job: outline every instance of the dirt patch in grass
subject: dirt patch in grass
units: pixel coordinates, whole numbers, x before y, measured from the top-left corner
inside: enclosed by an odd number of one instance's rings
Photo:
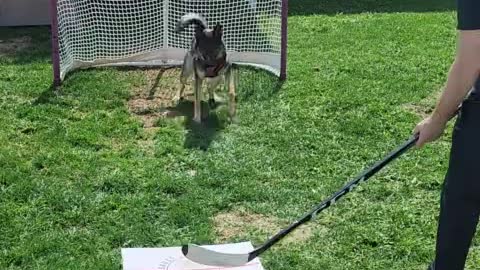
[[[152,139],[147,139],[145,140],[140,140],[138,143],[139,148],[148,156],[154,156],[155,145],[155,141]]]
[[[0,39],[0,56],[9,56],[13,55],[19,51],[24,50],[31,46],[31,42],[32,42],[31,38],[26,36],[27,37],[23,37],[10,39],[3,40],[5,39]]]
[[[281,229],[278,219],[266,216],[259,214],[250,213],[244,210],[236,210],[231,212],[220,213],[213,218],[213,221],[215,226],[215,230],[219,239],[223,241],[233,238],[233,237],[244,236],[250,231],[255,230],[260,231],[262,234],[267,233],[273,233]]]
[[[139,79],[133,83],[130,99],[127,104],[129,111],[133,115],[143,124],[145,134],[137,142],[138,147],[148,156],[153,156],[155,151],[155,135],[159,128],[158,124],[161,119],[175,117],[178,113],[172,109],[178,104],[176,99],[180,86],[179,78],[180,74],[180,69],[176,68],[157,68],[153,69],[135,69],[127,71],[133,76]],[[187,84],[186,91],[190,89]]]
[[[414,113],[420,117],[420,118],[424,118],[430,115],[433,111],[436,105],[436,103],[440,95],[440,92],[436,92],[432,94],[423,99],[418,102],[417,102],[406,104],[402,107],[406,110]]]
[[[252,213],[242,209],[220,213],[213,218],[217,239],[222,242],[225,242],[233,238],[248,238],[249,235],[256,234],[266,238],[275,234],[286,227],[290,224],[288,221],[282,220],[275,217],[271,217],[260,214]],[[302,226],[298,228],[288,236],[281,241],[279,245],[294,244],[308,241],[314,234],[316,227],[314,223],[310,223]]]
[[[144,128],[150,128],[155,127],[159,119],[165,117],[174,117],[179,116],[177,112],[171,109],[177,105],[178,99],[178,95],[181,85],[179,80],[180,74],[180,68],[159,68],[157,69],[151,69],[135,71],[141,73],[142,79],[132,90],[132,95],[128,103],[128,107],[131,113],[135,115],[143,124]],[[191,96],[192,92],[191,84],[186,84],[185,95],[187,97]]]
[[[404,105],[404,109],[406,109],[406,110],[414,113],[422,119],[427,117],[433,112],[434,106],[435,105],[429,106],[431,105],[410,104],[406,104],[408,105]]]
[[[138,148],[144,152],[146,156],[154,156],[155,148],[155,138],[154,140],[155,135],[159,128],[157,127],[148,127],[150,128],[145,128],[141,137],[137,142]]]

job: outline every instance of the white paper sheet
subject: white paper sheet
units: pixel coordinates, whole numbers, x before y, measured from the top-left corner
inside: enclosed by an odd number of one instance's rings
[[[230,268],[200,265],[190,261],[183,256],[180,247],[169,247],[165,248],[130,248],[122,249],[123,270],[221,270],[225,269],[244,270],[264,270],[259,259],[256,259],[244,266],[238,267],[228,267]],[[209,246],[205,246],[211,249],[228,253],[246,253],[252,251],[253,249],[251,242],[243,242],[243,243]]]

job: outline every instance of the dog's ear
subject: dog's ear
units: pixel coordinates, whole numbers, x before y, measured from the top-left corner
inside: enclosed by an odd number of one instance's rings
[[[223,26],[221,24],[217,24],[214,28],[213,31],[214,29],[214,36],[220,38],[223,36]]]

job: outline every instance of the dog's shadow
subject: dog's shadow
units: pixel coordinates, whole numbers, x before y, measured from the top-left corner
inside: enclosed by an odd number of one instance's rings
[[[191,148],[201,149],[206,151],[217,137],[219,133],[229,125],[236,124],[238,120],[231,121],[228,114],[228,100],[220,98],[216,100],[215,106],[211,107],[204,101],[202,101],[202,113],[205,117],[200,124],[193,120],[194,110],[193,97],[190,97],[180,102],[175,106],[166,108],[170,117],[177,117],[181,116],[185,117],[185,128],[187,132],[184,144],[185,148],[193,149]],[[243,67],[238,71],[239,81],[237,88],[237,96],[244,104],[251,103],[260,103],[271,98],[279,92],[282,87],[284,82],[278,80],[278,78],[265,71],[247,67]]]
[[[199,149],[207,151],[215,137],[223,130],[228,123],[228,118],[223,119],[221,112],[215,110],[224,104],[217,102],[215,106],[211,107],[205,102],[202,101],[201,105],[203,118],[201,123],[198,123],[193,120],[194,112],[194,103],[189,100],[183,100],[178,102],[176,106],[165,108],[169,111],[168,115],[171,117],[185,117],[185,128],[187,133],[184,144],[184,147],[190,149]]]

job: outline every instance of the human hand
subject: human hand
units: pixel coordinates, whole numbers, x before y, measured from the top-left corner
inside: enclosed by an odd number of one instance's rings
[[[417,148],[421,148],[427,143],[432,142],[440,138],[444,131],[446,126],[447,122],[434,115],[431,115],[418,123],[414,130],[414,134],[418,134],[418,139],[416,145]]]

